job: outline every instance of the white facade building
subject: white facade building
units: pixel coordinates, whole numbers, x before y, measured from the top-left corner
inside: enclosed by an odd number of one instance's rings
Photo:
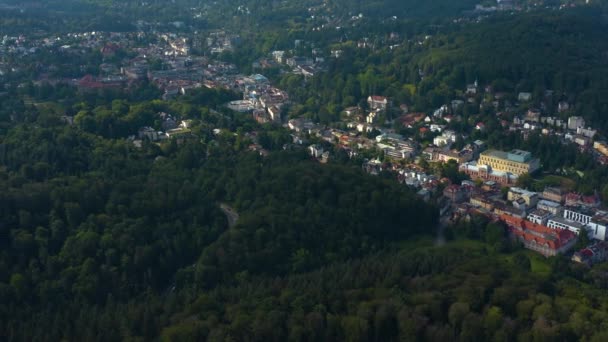
[[[565,229],[573,232],[578,235],[584,228],[584,224],[566,219],[561,217],[554,217],[549,219],[547,223],[547,227],[554,229]]]
[[[594,213],[588,212],[584,212],[570,208],[566,208],[564,211],[564,215],[563,216],[565,219],[577,222],[584,224],[588,224],[590,222],[594,215]]]
[[[540,209],[538,209],[533,211],[527,216],[527,220],[536,224],[542,225],[546,225],[547,221],[553,216],[550,212]]]

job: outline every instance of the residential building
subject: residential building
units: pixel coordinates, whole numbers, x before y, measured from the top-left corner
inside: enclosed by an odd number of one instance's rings
[[[477,140],[473,142],[473,146],[476,151],[478,152],[482,151],[486,149],[486,144],[484,141],[480,140]]]
[[[568,126],[567,124],[568,129],[577,131],[576,130],[580,127],[585,127],[585,121],[582,117],[578,116],[573,116],[568,118]]]
[[[547,227],[553,229],[568,230],[578,235],[581,231],[585,229],[585,225],[581,223],[563,218],[563,217],[556,216],[552,218],[547,221]]]
[[[369,174],[374,175],[378,175],[382,170],[383,172],[383,166],[381,161],[377,159],[369,160],[366,159],[362,165],[363,170]]]
[[[373,95],[375,96],[369,96],[367,100],[370,109],[373,110],[385,110],[387,109],[389,105],[389,99],[383,96],[377,96]]]
[[[447,145],[451,145],[452,142],[451,139],[443,135],[439,136],[438,136],[433,139],[433,143],[435,146],[442,147]]]
[[[439,154],[440,149],[433,147],[426,147],[422,152],[422,157],[429,161],[437,161],[438,157],[438,152]]]
[[[448,186],[444,189],[443,194],[446,198],[450,199],[452,203],[459,203],[465,200],[466,193],[462,188],[461,186],[453,184]]]
[[[507,215],[522,219],[526,217],[525,210],[523,210],[516,208],[503,204],[495,204],[494,214],[499,215]]]
[[[310,58],[295,56],[294,57],[288,58],[286,60],[286,64],[291,67],[304,66],[312,66],[314,61]]]
[[[529,207],[524,199],[520,197],[513,201],[512,202],[513,207],[519,210],[521,210],[525,212]]]
[[[376,122],[378,117],[378,112],[374,111],[371,111],[366,118],[366,122],[370,124],[372,124]]]
[[[600,206],[601,204],[601,199],[597,193],[594,193],[596,194],[585,196],[581,196],[581,200],[579,201],[579,205],[586,208],[596,208]]]
[[[235,100],[237,101],[232,101],[227,104],[228,108],[237,112],[241,112],[242,113],[251,111],[256,108],[255,107],[253,102],[249,100]]]
[[[277,51],[273,51],[272,54],[273,57],[277,63],[281,64],[284,62],[285,52],[286,51],[282,51],[278,50]]]
[[[330,55],[332,56],[330,57],[336,58],[340,58],[343,52],[342,50],[331,50]]]
[[[310,155],[316,158],[321,158],[324,152],[324,150],[321,146],[314,144],[308,147],[308,148]]]
[[[485,165],[490,166],[493,170],[507,172],[511,173],[517,176],[528,173],[532,173],[541,167],[538,159],[533,159],[530,152],[519,150],[513,150],[509,152],[505,152],[496,150],[489,150],[481,153],[478,162],[479,165]]]
[[[491,211],[495,209],[495,205],[494,201],[483,195],[472,195],[470,199],[470,203],[478,207],[486,209]]]
[[[511,187],[508,192],[508,201],[515,201],[519,199],[523,199],[525,203],[528,207],[534,207],[538,202],[538,195],[536,192],[532,192],[521,188],[515,187]]]
[[[540,110],[536,109],[529,109],[526,114],[525,116],[525,120],[528,121],[536,122],[540,122],[541,113]]]
[[[388,147],[383,149],[383,153],[384,152],[386,157],[389,157],[395,159],[409,159],[412,155],[412,150],[406,149],[401,149],[390,146]]]
[[[378,143],[380,143],[384,141],[403,141],[404,137],[403,136],[399,134],[389,133],[384,133],[379,135],[375,138]]]
[[[594,137],[597,133],[597,130],[590,128],[588,128],[578,127],[576,131],[577,131],[577,135],[580,135],[586,137],[590,139]]]
[[[591,144],[591,139],[588,137],[582,135],[578,135],[578,134],[573,136],[573,142],[579,145],[579,146],[586,147]]]
[[[473,84],[471,84],[467,85],[466,94],[469,95],[473,95],[477,94],[477,83]]]
[[[447,162],[450,160],[454,160],[459,164],[467,162],[473,159],[473,151],[463,150],[459,151],[445,150],[441,150],[437,155],[437,161],[442,162]]]
[[[143,127],[139,129],[138,134],[139,139],[147,139],[151,141],[155,141],[159,139],[157,131],[150,127]]]
[[[532,94],[528,92],[520,92],[518,95],[518,101],[521,101],[526,102],[531,100],[532,98]]]
[[[559,203],[551,201],[545,200],[540,200],[537,204],[537,208],[546,211],[550,212],[553,215],[560,215],[561,213],[562,207]]]
[[[297,132],[305,132],[309,131],[315,127],[316,126],[312,121],[300,118],[296,118],[298,119],[292,119],[288,121],[288,125],[289,129],[290,129]]]
[[[592,210],[581,208],[566,208],[564,211],[563,217],[566,219],[584,224],[588,224],[596,213]]]
[[[542,191],[541,197],[547,200],[559,203],[562,203],[564,198],[564,194],[560,188],[550,187],[546,187],[543,192]]]
[[[270,116],[265,109],[255,109],[253,112],[253,117],[257,122],[261,124],[271,122],[271,120]]]
[[[527,219],[527,220],[536,224],[542,225],[546,225],[549,218],[553,216],[550,212],[540,209],[536,209],[528,214]]]
[[[523,243],[525,247],[548,257],[567,252],[574,246],[577,240],[576,234],[566,230],[557,230],[508,215],[501,215],[500,219],[507,224],[511,237]]]
[[[272,121],[277,122],[281,121],[281,111],[278,107],[274,106],[272,106],[268,108],[268,114],[269,114]]]
[[[450,145],[455,142],[457,138],[457,134],[452,130],[447,130],[443,131],[442,135],[435,138],[434,139],[433,144],[440,147],[446,145]]]
[[[569,193],[564,196],[564,201],[566,206],[577,206],[581,200],[582,196],[580,194],[573,192]]]
[[[608,258],[608,242],[601,241],[594,244],[574,253],[571,260],[577,262],[585,264],[590,266],[596,263],[603,262]]]

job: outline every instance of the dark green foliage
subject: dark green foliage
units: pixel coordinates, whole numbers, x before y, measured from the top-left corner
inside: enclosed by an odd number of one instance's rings
[[[339,165],[324,166],[312,161],[302,152],[279,152],[266,159],[249,152],[235,152],[232,148],[194,139],[180,143],[168,142],[159,147],[148,143],[138,150],[129,141],[106,139],[60,123],[42,129],[37,123],[15,125],[0,141],[5,150],[0,171],[0,297],[3,304],[0,313],[2,339],[87,339],[97,335],[103,340],[116,338],[106,327],[116,325],[117,318],[126,324],[119,334],[146,337],[158,336],[161,327],[170,325],[161,312],[177,313],[177,308],[164,308],[164,298],[175,292],[181,296],[240,282],[259,275],[275,276],[308,271],[326,264],[376,252],[396,241],[424,232],[435,225],[435,209],[416,200],[409,190],[395,182],[365,175],[357,168]],[[210,334],[209,326],[185,324],[163,331],[168,337],[194,339]],[[287,328],[277,330],[275,324],[285,316],[271,311],[260,323],[257,334],[270,338],[277,333],[286,334]],[[218,207],[223,202],[231,203],[241,215],[235,228],[227,229],[226,219]],[[127,106],[116,101],[108,111],[119,113],[145,111],[146,105]],[[138,298],[133,311],[118,318],[109,313],[117,304],[122,311],[132,298]],[[99,321],[99,326],[86,326],[75,319]],[[396,323],[387,318],[383,325],[393,327]],[[48,326],[59,321],[65,322],[55,329]],[[46,322],[36,328],[32,325],[41,320]],[[271,136],[279,133],[269,130]]]

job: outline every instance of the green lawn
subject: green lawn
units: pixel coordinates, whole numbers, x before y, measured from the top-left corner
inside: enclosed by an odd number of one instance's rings
[[[434,237],[428,236],[419,236],[400,242],[398,246],[401,250],[414,251],[418,249],[439,248],[459,248],[471,251],[480,251],[484,249],[490,254],[492,254],[509,264],[513,264],[513,257],[518,253],[522,253],[530,259],[531,267],[531,272],[545,276],[550,274],[550,267],[548,259],[541,255],[532,251],[526,249],[508,253],[494,253],[492,247],[484,242],[475,240],[458,238],[447,242],[442,247],[436,247]]]
[[[546,186],[559,186],[565,189],[571,190],[575,190],[576,185],[575,181],[569,178],[561,176],[555,175],[548,175],[535,180],[535,186],[538,186],[539,188],[543,188]]]
[[[531,271],[540,275],[549,275],[550,271],[550,266],[547,258],[539,254],[529,250],[517,251],[519,252],[501,254],[504,260],[510,264],[514,263],[513,262],[513,257],[518,253],[522,253],[527,256],[530,260],[531,267]]]

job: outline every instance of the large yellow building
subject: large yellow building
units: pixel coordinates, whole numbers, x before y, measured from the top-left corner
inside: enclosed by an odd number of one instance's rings
[[[533,159],[530,152],[519,150],[513,150],[509,152],[494,150],[489,150],[481,153],[477,164],[490,166],[491,169],[495,171],[507,172],[518,176],[527,173],[532,173],[541,167],[538,159]]]

